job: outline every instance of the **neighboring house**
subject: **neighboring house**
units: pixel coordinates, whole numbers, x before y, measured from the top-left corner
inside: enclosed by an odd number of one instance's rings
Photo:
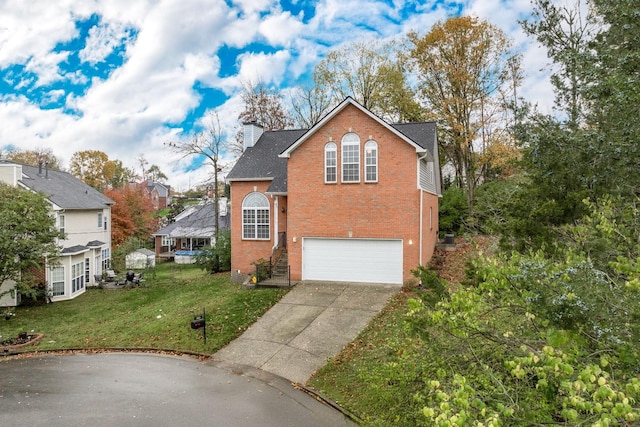
[[[189,206],[181,213],[175,217],[175,221],[153,234],[155,238],[155,253],[158,258],[173,258],[177,256],[186,256],[190,262],[194,260],[193,256],[198,250],[215,245],[215,220],[216,210],[214,201],[209,200],[200,204]],[[228,202],[226,198],[221,198],[219,202],[219,221],[218,225],[220,231],[230,230],[230,217],[227,206]]]
[[[111,208],[113,201],[80,180],[66,172],[51,170],[47,168],[29,166],[6,161],[0,161],[0,180],[10,185],[22,187],[37,192],[44,193],[51,205],[51,215],[56,218],[56,225],[60,231],[64,232],[65,238],[57,242],[62,249],[58,257],[46,260],[45,270],[41,272],[43,282],[49,289],[52,301],[58,301],[72,299],[85,292],[86,286],[95,284],[94,275],[101,275],[103,271],[110,267],[111,257]]]
[[[144,269],[156,266],[155,265],[155,252],[145,248],[141,248],[126,255],[125,260],[125,265],[127,269]]]
[[[260,259],[268,260],[285,248],[292,280],[308,280],[370,282],[401,284],[412,277],[411,270],[430,261],[437,241],[438,223],[438,199],[442,195],[435,122],[388,124],[352,99],[347,98],[318,123],[308,130],[263,131],[257,124],[245,124],[244,135],[245,151],[227,177],[231,187],[231,217],[232,271],[247,275],[255,271],[254,263]]]
[[[170,197],[170,186],[157,182],[147,181],[147,190],[151,201],[153,206],[156,211],[164,209],[171,204]]]
[[[139,183],[131,182],[128,184],[129,188],[135,188],[142,189],[147,198],[150,200],[155,211],[162,210],[171,204],[171,195],[170,186],[162,183],[149,181],[144,181]]]

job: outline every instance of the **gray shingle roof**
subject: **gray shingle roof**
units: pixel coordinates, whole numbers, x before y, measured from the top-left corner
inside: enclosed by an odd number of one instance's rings
[[[407,137],[423,148],[429,151],[433,155],[435,151],[434,147],[436,143],[436,122],[418,122],[416,123],[412,123],[392,124],[392,127],[399,131]]]
[[[307,130],[304,129],[300,130],[291,130],[269,131],[264,132],[263,134],[253,147],[247,148],[227,176],[227,181],[242,180],[273,180],[269,188],[268,192],[279,193],[286,193],[287,189],[287,159],[277,157],[281,153],[303,135]]]
[[[191,214],[165,227],[153,234],[155,236],[186,237],[210,237],[214,236],[215,220],[215,203],[207,203],[202,205],[197,205]],[[230,230],[230,215],[219,216],[219,230]]]
[[[79,179],[66,172],[43,169],[40,173],[40,168],[24,165],[22,165],[23,176],[20,182],[33,191],[44,193],[50,201],[61,208],[70,210],[93,209],[103,209],[115,203],[112,200],[83,182]]]
[[[306,133],[308,129],[300,130],[265,131],[253,147],[247,149],[238,160],[234,167],[227,176],[227,181],[272,180],[267,193],[287,193],[287,158],[277,157]],[[391,126],[421,147],[429,151],[432,155],[436,152],[435,148],[436,140],[436,122],[420,122],[414,123],[393,124]]]

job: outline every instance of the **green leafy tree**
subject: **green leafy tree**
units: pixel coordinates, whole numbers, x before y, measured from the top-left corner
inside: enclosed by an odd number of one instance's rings
[[[584,71],[591,57],[588,44],[593,36],[593,20],[583,15],[579,0],[569,6],[544,0],[532,0],[533,12],[531,18],[521,22],[522,26],[526,33],[535,37],[546,48],[548,56],[554,61],[549,67],[553,70],[550,78],[556,93],[555,105],[562,112],[566,113],[568,117],[567,122],[570,129],[577,129],[580,124],[584,122],[585,115],[588,111],[587,105],[582,89],[591,81]]]
[[[369,40],[352,43],[330,52],[314,69],[314,82],[318,91],[329,94],[330,104],[335,105],[350,96],[371,111],[390,121],[414,121],[421,120],[425,114],[415,98],[415,94],[409,85],[399,53],[395,44]]]
[[[133,182],[136,176],[135,172],[130,168],[124,166],[121,160],[113,160],[113,174],[108,181],[108,188],[117,189],[122,188],[128,184],[128,183]]]
[[[229,230],[220,232],[216,241],[213,247],[202,251],[196,258],[196,263],[201,269],[211,273],[215,273],[223,271],[230,271],[231,267],[231,238]]]
[[[33,275],[23,274],[32,269],[43,269],[45,257],[54,258],[60,249],[56,246],[57,238],[64,238],[55,227],[55,218],[50,215],[50,205],[45,196],[24,189],[12,187],[0,182],[0,198],[2,202],[0,206],[0,246],[0,283],[10,280],[15,281],[19,292],[28,296],[34,296],[37,290],[36,284],[28,279],[35,279]]]

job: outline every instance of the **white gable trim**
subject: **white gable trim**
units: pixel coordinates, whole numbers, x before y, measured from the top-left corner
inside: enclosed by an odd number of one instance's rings
[[[423,153],[428,151],[420,146],[390,125],[357,102],[352,97],[348,97],[311,128],[293,144],[279,155],[280,158],[290,158],[291,153],[332,119],[348,105],[353,105],[374,120],[383,126],[391,132],[415,148],[416,152]]]

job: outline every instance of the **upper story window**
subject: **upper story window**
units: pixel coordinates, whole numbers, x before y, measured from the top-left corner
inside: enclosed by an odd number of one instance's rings
[[[102,228],[103,224],[103,213],[101,212],[99,213],[98,214],[98,228]]]
[[[378,182],[378,152],[377,143],[371,140],[364,144],[365,158],[365,182]]]
[[[268,240],[270,237],[270,207],[269,202],[266,196],[258,192],[254,192],[247,195],[243,201],[242,206],[242,239]]]
[[[330,142],[325,145],[325,183],[337,183],[337,147],[335,143]]]
[[[58,229],[63,235],[65,232],[65,216],[61,214],[61,215],[58,216]]]
[[[353,133],[346,133],[342,139],[342,182],[360,182],[360,140],[357,134]]]

